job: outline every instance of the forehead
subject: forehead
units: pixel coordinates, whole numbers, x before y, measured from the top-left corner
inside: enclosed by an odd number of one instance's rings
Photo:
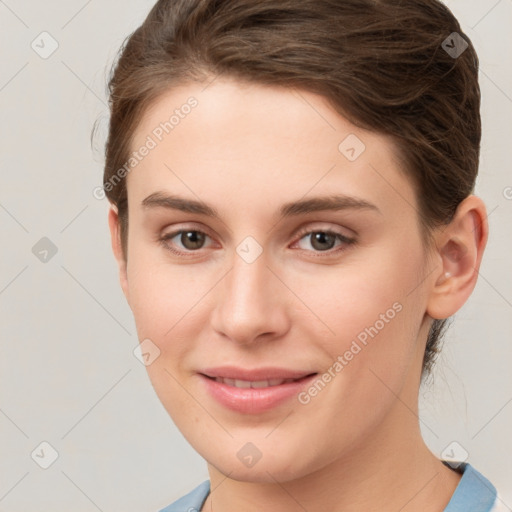
[[[145,113],[134,134],[131,151],[138,151],[145,146],[152,147],[127,176],[129,200],[142,201],[147,195],[163,189],[183,192],[187,196],[222,200],[223,204],[244,205],[244,210],[266,208],[311,194],[340,193],[363,197],[392,214],[411,209],[415,202],[412,186],[400,169],[394,145],[389,137],[358,128],[334,111],[324,97],[302,90],[243,83],[218,77],[210,84],[192,83],[175,88],[162,95]]]

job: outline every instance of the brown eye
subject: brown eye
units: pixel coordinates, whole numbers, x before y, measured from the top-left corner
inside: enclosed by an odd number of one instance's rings
[[[201,248],[204,243],[205,238],[205,234],[198,231],[181,231],[180,241],[187,250],[193,250]]]
[[[204,247],[206,238],[209,236],[199,230],[180,230],[175,232],[164,235],[160,240],[164,247],[174,252],[179,253],[193,252]]]
[[[314,232],[310,234],[311,246],[320,251],[329,250],[333,248],[336,241],[336,237],[328,233],[324,232]]]
[[[334,248],[336,244],[336,241],[339,241],[338,250],[343,250],[356,241],[354,240],[334,231],[326,230],[311,230],[301,233],[302,236],[298,242],[299,248],[307,250],[310,252],[328,252],[326,251],[337,252]],[[309,239],[309,246],[313,248],[313,251],[309,250],[309,248],[305,246],[301,246],[301,241]]]

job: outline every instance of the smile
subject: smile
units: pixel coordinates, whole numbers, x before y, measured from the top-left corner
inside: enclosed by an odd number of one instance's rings
[[[303,390],[318,374],[275,368],[266,368],[250,370],[244,370],[232,367],[221,368],[205,370],[198,374],[207,395],[224,408],[243,414],[260,414],[283,405]]]
[[[231,386],[239,388],[263,388],[277,386],[286,383],[293,382],[297,379],[277,379],[254,381],[250,381],[217,377],[214,380],[221,383]]]

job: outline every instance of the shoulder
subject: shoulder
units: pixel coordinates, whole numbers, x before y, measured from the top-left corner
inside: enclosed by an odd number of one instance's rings
[[[462,477],[453,495],[444,512],[510,512],[510,510],[500,498],[499,494],[491,482],[468,463],[464,463],[459,465],[459,469],[462,473]],[[159,512],[199,512],[203,505],[210,491],[210,483],[207,479],[187,494],[163,509]]]
[[[199,512],[210,491],[210,483],[207,479],[187,494],[163,509],[158,512]]]
[[[453,495],[444,512],[510,512],[510,509],[504,505],[500,498],[494,485],[483,475],[468,463],[463,463],[459,465],[458,470],[462,473],[462,477]],[[446,462],[447,465],[451,465]]]

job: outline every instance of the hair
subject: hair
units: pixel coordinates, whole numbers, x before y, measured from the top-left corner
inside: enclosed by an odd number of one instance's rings
[[[241,81],[305,90],[323,96],[336,111],[358,127],[389,136],[394,143],[402,168],[415,190],[421,229],[427,247],[431,246],[433,229],[450,223],[460,202],[473,192],[478,169],[481,132],[478,57],[472,44],[449,9],[437,0],[158,0],[143,23],[125,40],[113,65],[108,83],[110,122],[105,151],[104,183],[107,199],[118,208],[123,254],[127,259],[128,209],[125,173],[120,172],[129,159],[134,132],[149,106],[174,87],[193,82],[204,82],[221,75]],[[432,321],[426,344],[422,376],[430,374],[448,319]],[[447,52],[445,40],[453,42],[454,31],[467,48],[456,58]]]

